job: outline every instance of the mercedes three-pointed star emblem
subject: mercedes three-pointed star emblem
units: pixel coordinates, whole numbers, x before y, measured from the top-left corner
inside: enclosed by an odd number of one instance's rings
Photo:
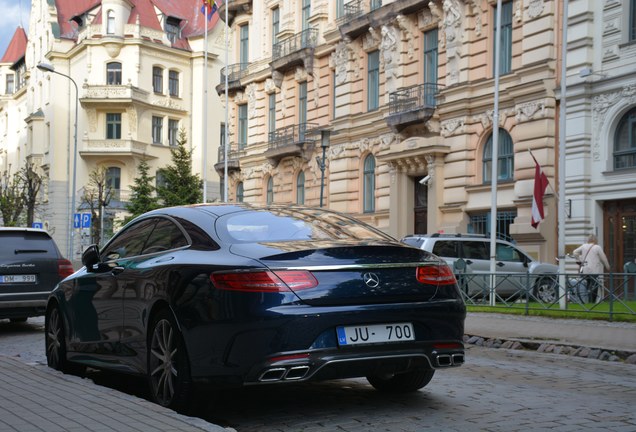
[[[379,277],[374,273],[368,272],[363,274],[363,279],[366,285],[371,288],[375,288],[379,286]]]

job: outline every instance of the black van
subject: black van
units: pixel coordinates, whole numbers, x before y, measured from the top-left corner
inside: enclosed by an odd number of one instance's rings
[[[73,267],[71,262],[63,257],[53,239],[45,230],[28,228],[6,228],[0,228],[0,319],[8,318],[13,322],[24,322],[30,317],[44,315],[48,296],[58,282],[73,273]]]

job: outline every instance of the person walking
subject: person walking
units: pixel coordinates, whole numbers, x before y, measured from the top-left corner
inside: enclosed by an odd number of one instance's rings
[[[606,256],[601,246],[597,244],[597,240],[596,236],[592,234],[588,238],[587,242],[573,251],[573,254],[581,264],[580,273],[587,275],[588,294],[591,302],[600,302],[603,298],[603,288],[602,273],[610,271],[610,266]]]

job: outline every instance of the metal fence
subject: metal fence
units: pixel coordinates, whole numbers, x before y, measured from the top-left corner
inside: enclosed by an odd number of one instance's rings
[[[497,273],[494,278],[490,273],[471,274],[465,273],[456,273],[458,284],[466,305],[473,306],[493,306],[494,308],[524,310],[527,315],[534,310],[549,310],[577,314],[583,313],[613,320],[620,315],[629,315],[636,319],[636,273],[612,273],[593,275],[582,275],[577,273],[536,275]]]

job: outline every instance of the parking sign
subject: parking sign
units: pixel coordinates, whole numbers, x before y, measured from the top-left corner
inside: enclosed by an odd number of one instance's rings
[[[82,213],[81,218],[81,227],[84,228],[90,228],[91,226],[91,214],[89,213]]]

